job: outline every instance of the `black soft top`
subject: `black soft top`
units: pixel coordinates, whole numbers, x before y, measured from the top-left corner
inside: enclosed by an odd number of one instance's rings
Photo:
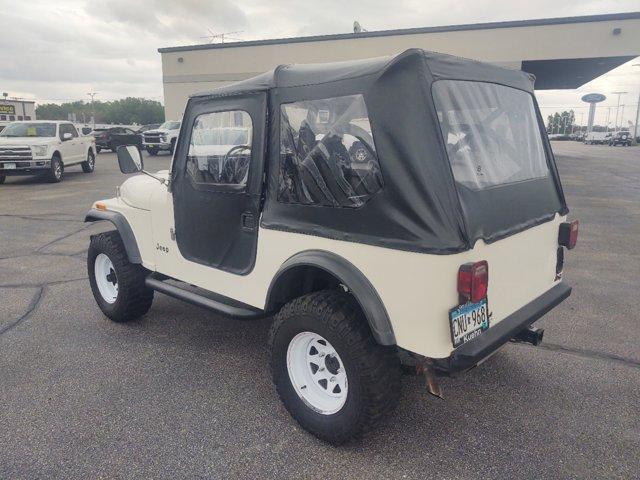
[[[497,83],[532,92],[533,88],[534,76],[518,70],[512,70],[460,57],[417,49],[409,49],[397,55],[338,62],[306,64],[280,65],[274,69],[254,77],[190,96],[194,97],[231,95],[254,91],[264,91],[277,88],[295,87],[317,85],[378,74],[393,68],[395,63],[407,57],[415,57],[423,59],[434,81],[438,79],[462,79]]]
[[[444,254],[460,252],[471,248],[479,238],[489,243],[550,220],[558,213],[565,214],[567,210],[552,152],[536,104],[536,112],[550,174],[546,177],[476,192],[464,191],[454,180],[432,93],[432,86],[440,80],[457,80],[497,84],[527,92],[533,96],[535,78],[529,74],[459,57],[416,49],[411,49],[394,56],[324,64],[284,65],[255,77],[192,96],[190,103],[200,103],[216,97],[248,97],[263,92],[267,97],[268,118],[267,155],[268,189],[261,219],[262,227],[411,251]],[[277,198],[280,167],[280,106],[287,103],[358,94],[364,97],[385,187],[359,208],[341,208],[280,202]]]

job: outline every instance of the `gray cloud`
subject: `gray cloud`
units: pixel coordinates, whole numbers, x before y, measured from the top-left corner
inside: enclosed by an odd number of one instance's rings
[[[236,36],[246,40],[349,32],[356,18],[367,30],[374,30],[520,19],[594,14],[637,10],[637,0],[568,0],[559,4],[556,0],[539,0],[535,2],[515,2],[511,0],[477,0],[473,1],[435,0],[358,1],[328,0],[313,3],[306,0],[67,0],[60,2],[41,0],[9,3],[5,3],[0,20],[1,43],[0,52],[0,89],[14,95],[36,97],[39,101],[84,99],[90,88],[100,92],[99,99],[112,99],[133,95],[162,100],[162,89],[159,47],[203,43],[209,32],[220,33],[241,30]],[[609,74],[611,82],[630,83],[631,67],[622,67],[621,72]],[[558,95],[551,95],[555,103]]]

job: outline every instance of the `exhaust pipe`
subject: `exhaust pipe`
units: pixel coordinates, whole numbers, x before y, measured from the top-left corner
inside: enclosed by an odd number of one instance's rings
[[[514,341],[519,342],[528,343],[537,346],[542,342],[544,331],[544,329],[536,329],[528,327],[519,332],[513,339]]]

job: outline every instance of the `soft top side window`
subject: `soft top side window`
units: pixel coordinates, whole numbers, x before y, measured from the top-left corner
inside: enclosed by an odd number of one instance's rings
[[[281,105],[280,159],[278,201],[284,203],[356,208],[364,204],[384,186],[366,107],[362,94],[348,96],[295,102]]]
[[[251,117],[246,111],[238,110],[200,114],[196,117],[191,134],[186,166],[187,173],[195,183],[246,188],[251,159],[251,149],[253,137],[253,127]]]

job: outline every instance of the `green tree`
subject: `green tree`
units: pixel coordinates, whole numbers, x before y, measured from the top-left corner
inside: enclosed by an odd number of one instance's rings
[[[124,99],[106,102],[95,101],[93,107],[90,102],[78,101],[59,104],[54,103],[38,105],[36,112],[37,118],[44,120],[67,120],[70,115],[75,115],[77,121],[85,123],[90,121],[92,114],[92,110],[95,110],[95,117],[96,123],[122,124],[139,124],[160,123],[164,121],[164,110],[160,102],[141,98],[128,97]]]
[[[573,133],[573,126],[575,122],[575,114],[573,110],[565,111],[560,113],[556,112],[552,115],[548,115],[547,120],[547,133],[552,134],[563,134],[567,135]]]

